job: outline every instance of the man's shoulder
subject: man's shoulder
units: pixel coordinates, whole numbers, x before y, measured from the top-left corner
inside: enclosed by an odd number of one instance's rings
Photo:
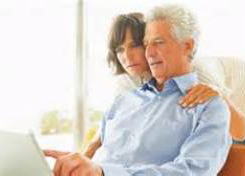
[[[198,107],[199,109],[199,113],[201,114],[205,113],[207,117],[208,118],[212,119],[214,115],[222,116],[220,120],[224,119],[224,118],[226,119],[230,117],[230,113],[228,105],[225,100],[221,97],[220,96],[216,96],[212,98],[211,99],[204,103],[199,105]]]
[[[209,107],[211,108],[212,106],[212,108],[217,107],[217,106],[221,108],[228,109],[228,106],[226,102],[223,97],[219,96],[215,96],[213,97],[205,103],[204,104],[204,105],[206,108]]]

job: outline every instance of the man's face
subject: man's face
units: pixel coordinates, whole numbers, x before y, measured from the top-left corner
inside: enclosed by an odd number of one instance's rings
[[[119,60],[119,61],[127,73],[132,76],[140,76],[144,74],[145,72],[149,72],[149,67],[145,58],[145,53],[144,46],[142,45],[136,45],[133,39],[132,34],[129,28],[127,28],[124,41],[121,45],[116,48],[117,56]]]
[[[177,41],[171,34],[171,25],[163,20],[158,20],[147,23],[145,33],[144,41],[145,47],[145,51],[146,59],[150,67],[153,76],[157,81],[159,80],[163,81],[163,82],[172,77],[184,74],[188,72],[187,70],[190,68],[190,62],[188,57],[192,48],[191,43],[181,42]]]

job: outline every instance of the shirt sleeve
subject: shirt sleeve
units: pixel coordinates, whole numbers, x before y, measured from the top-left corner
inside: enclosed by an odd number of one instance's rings
[[[229,133],[229,118],[230,114],[227,106],[222,98],[217,97],[206,103],[204,109],[198,113],[194,113],[193,115],[198,115],[196,124],[190,136],[186,139],[181,148],[179,154],[173,161],[165,163],[161,165],[143,165],[139,167],[132,167],[134,166],[125,167],[119,164],[103,163],[102,167],[106,176],[175,176],[215,176],[219,171],[222,167],[225,162],[232,142],[231,137]]]
[[[105,131],[106,127],[106,122],[108,119],[112,119],[114,116],[115,110],[118,108],[116,107],[119,102],[120,102],[122,96],[121,94],[117,96],[116,96],[113,101],[110,107],[105,113],[105,114],[102,119],[100,123],[100,124],[99,128],[98,133],[99,134],[102,144],[104,140]]]
[[[98,132],[99,135],[100,137],[102,143],[104,139],[104,136],[106,124],[105,120],[106,116],[106,114],[102,119],[100,123],[100,126]]]

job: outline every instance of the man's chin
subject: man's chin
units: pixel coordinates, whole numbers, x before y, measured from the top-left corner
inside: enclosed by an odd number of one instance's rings
[[[152,77],[156,79],[157,80],[165,80],[166,78],[167,77],[159,73],[152,73]]]
[[[162,76],[162,75],[157,72],[152,72],[152,76],[156,79]]]

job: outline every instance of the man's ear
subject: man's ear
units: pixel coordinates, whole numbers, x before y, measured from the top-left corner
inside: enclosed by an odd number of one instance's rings
[[[194,46],[194,41],[191,37],[190,39],[186,39],[184,43],[184,51],[185,55],[190,55],[193,50]]]

